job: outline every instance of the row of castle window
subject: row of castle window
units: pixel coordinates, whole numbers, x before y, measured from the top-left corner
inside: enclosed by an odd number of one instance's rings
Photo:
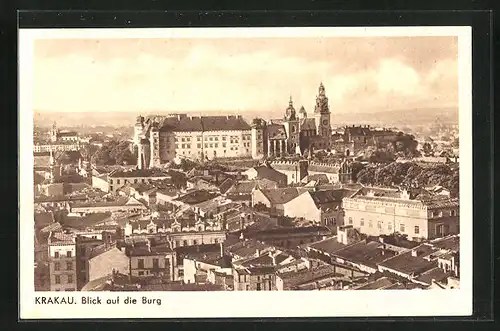
[[[204,148],[219,148],[219,143],[205,143],[204,146]],[[181,148],[179,149],[191,149],[191,145],[189,144],[182,144],[180,145],[176,144],[175,147],[177,149]],[[244,147],[250,147],[250,143],[243,143]],[[198,149],[202,148],[202,144],[198,142],[197,147]],[[228,143],[223,143],[221,144],[223,148],[226,148],[227,144]],[[238,150],[238,148],[234,146],[234,150]],[[233,147],[231,147],[231,150],[233,150]]]
[[[72,256],[72,251],[67,251],[66,253],[66,257],[69,258],[73,257]],[[60,252],[56,252],[58,251],[54,252],[54,258],[60,258],[61,256],[60,257]]]
[[[180,138],[174,137],[174,141],[176,142],[180,141],[183,142],[191,142],[191,137],[182,137]],[[204,138],[205,141],[219,141],[219,136],[209,136]],[[236,143],[238,142],[239,138],[239,136],[230,136],[231,143],[235,142]],[[241,140],[251,140],[251,136],[249,135],[243,135]],[[220,137],[222,141],[226,141],[228,137],[229,136],[222,136]],[[202,136],[197,136],[196,139],[199,142],[203,141],[202,140]]]

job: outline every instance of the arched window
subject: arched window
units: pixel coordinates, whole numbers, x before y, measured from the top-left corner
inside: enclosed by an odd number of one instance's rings
[[[292,134],[293,133],[297,130],[296,129],[295,125],[292,125],[291,130]]]

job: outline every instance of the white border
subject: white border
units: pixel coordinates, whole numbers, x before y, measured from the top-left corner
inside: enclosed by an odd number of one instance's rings
[[[156,29],[20,29],[19,34],[19,88],[20,108],[19,112],[20,134],[19,140],[20,152],[19,164],[20,174],[20,219],[19,223],[20,239],[20,319],[119,318],[174,318],[273,317],[324,317],[467,316],[472,314],[472,105],[472,57],[471,26],[459,27],[384,27],[350,28],[192,28]],[[459,116],[460,162],[461,268],[461,289],[451,290],[419,291],[312,291],[260,292],[158,292],[132,293],[120,292],[96,293],[74,292],[34,292],[33,191],[33,76],[33,45],[35,39],[116,38],[237,38],[280,37],[355,37],[394,36],[459,36]],[[123,300],[127,295],[140,299],[144,294],[151,298],[162,298],[162,306],[123,305],[116,306],[108,305],[35,305],[34,295],[71,295],[78,299],[89,294],[107,298],[115,298],[119,295]]]

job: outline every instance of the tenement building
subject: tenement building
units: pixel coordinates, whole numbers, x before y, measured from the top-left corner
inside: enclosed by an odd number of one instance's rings
[[[417,241],[425,239],[431,239],[459,233],[459,203],[458,199],[435,195],[431,196],[415,197],[412,192],[405,190],[399,191],[369,188],[365,188],[354,195],[343,199],[344,223],[353,227],[362,233],[371,236],[389,235],[395,233],[406,235],[408,239]]]
[[[172,114],[165,116],[158,116],[138,117],[134,129],[134,143],[138,148],[138,168],[154,167],[168,162],[178,157],[201,160],[206,159],[238,157],[251,157],[251,126],[240,116],[189,116],[185,114]]]

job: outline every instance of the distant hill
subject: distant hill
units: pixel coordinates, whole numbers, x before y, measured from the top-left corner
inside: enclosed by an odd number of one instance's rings
[[[418,109],[411,109],[384,111],[369,113],[332,113],[332,126],[338,126],[356,124],[365,124],[375,126],[393,126],[397,127],[405,125],[425,125],[438,122],[444,124],[458,124],[458,108],[420,108]],[[48,127],[52,125],[54,121],[61,127],[69,127],[76,128],[105,126],[112,127],[123,127],[132,126],[135,122],[135,118],[140,114],[145,115],[156,114],[161,115],[175,112],[158,111],[138,112],[75,112],[71,113],[49,112],[35,112],[34,119],[36,125],[42,127]],[[219,115],[230,115],[241,114],[247,121],[251,121],[253,118],[260,117],[267,120],[273,118],[280,118],[284,115],[282,111],[236,111],[232,112],[228,111],[184,112],[194,116],[218,114]]]

